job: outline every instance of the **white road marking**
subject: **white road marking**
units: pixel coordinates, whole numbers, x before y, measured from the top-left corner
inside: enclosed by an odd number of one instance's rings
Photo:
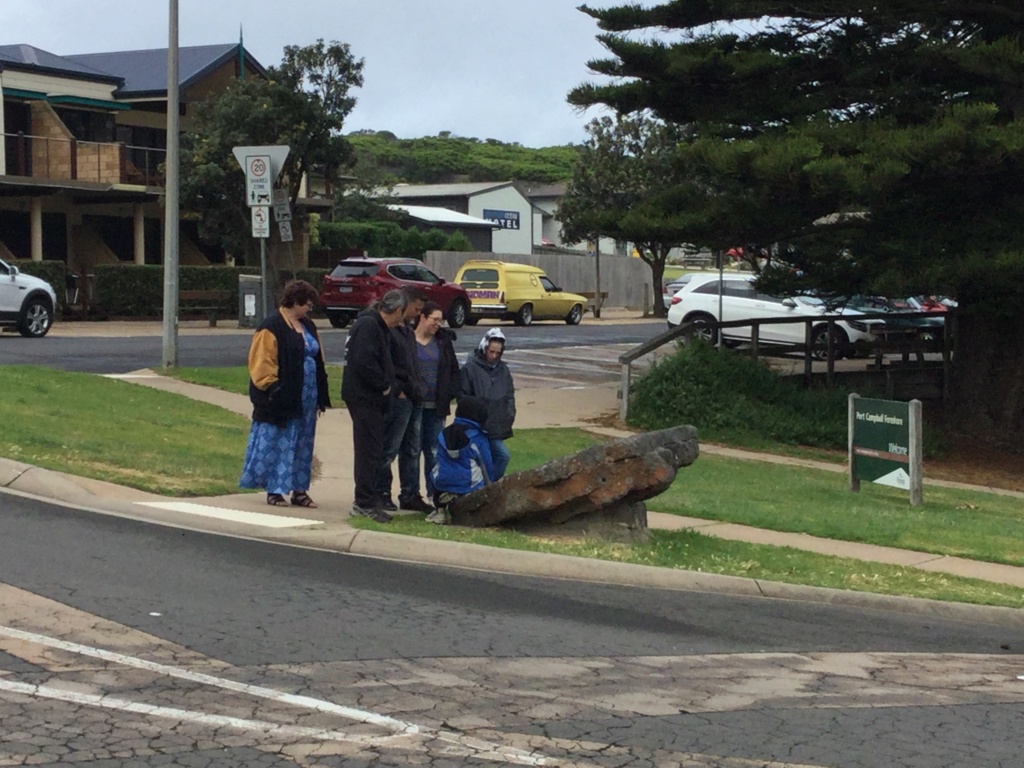
[[[101,659],[115,664],[144,670],[171,677],[296,706],[305,707],[360,722],[376,725],[401,733],[417,733],[421,730],[416,725],[368,711],[361,710],[306,696],[295,695],[264,687],[251,685],[149,661],[118,653],[0,625],[0,635],[84,656]]]
[[[192,722],[217,728],[226,727],[244,731],[256,731],[263,735],[290,740],[312,739],[324,741],[353,742],[366,746],[378,746],[404,738],[409,734],[382,737],[351,735],[340,731],[298,726],[285,725],[263,721],[216,715],[184,709],[145,704],[110,696],[91,694],[0,679],[0,691],[58,700],[71,703],[129,712],[154,717],[166,718],[180,722]]]
[[[434,738],[466,751],[477,758],[524,766],[557,766],[563,762],[514,748],[491,743],[468,736],[442,731],[436,731],[381,714],[349,707],[307,696],[297,695],[196,672],[10,627],[0,625],[0,635],[27,642],[195,683],[219,688],[298,707],[303,707],[367,724],[379,726],[395,732],[395,736],[379,739],[372,743],[383,744],[390,738],[417,735],[423,739]],[[65,691],[56,688],[31,685],[0,678],[0,690],[52,698],[158,716],[254,730],[293,728],[260,721],[250,721],[170,708],[147,705],[111,697]],[[310,738],[353,742],[360,738],[335,731],[294,727],[289,733]]]
[[[188,502],[135,502],[139,505],[199,516],[258,526],[278,529],[323,524],[321,520],[290,517],[222,508]]]

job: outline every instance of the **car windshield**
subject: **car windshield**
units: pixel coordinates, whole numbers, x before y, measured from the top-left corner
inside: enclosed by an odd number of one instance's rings
[[[465,270],[459,283],[465,287],[484,288],[498,288],[498,271],[492,268],[470,268]]]
[[[818,307],[825,306],[825,303],[821,298],[804,294],[805,295],[799,295],[792,297],[799,303],[807,306]]]
[[[379,266],[375,263],[339,263],[331,273],[330,277],[337,279],[339,278],[358,277],[367,277],[375,275],[379,271]]]

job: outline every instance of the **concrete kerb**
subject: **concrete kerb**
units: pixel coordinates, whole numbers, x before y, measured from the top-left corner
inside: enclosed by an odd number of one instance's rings
[[[1024,612],[1014,609],[796,585],[732,576],[516,550],[502,550],[500,558],[495,558],[494,548],[475,544],[428,539],[376,531],[321,526],[281,532],[252,533],[238,530],[238,526],[204,520],[201,525],[192,520],[186,523],[178,516],[120,501],[95,507],[100,498],[83,488],[75,487],[67,499],[56,494],[77,485],[72,478],[62,477],[61,481],[38,489],[48,493],[35,493],[8,487],[0,491],[24,498],[58,502],[69,509],[156,524],[190,531],[296,546],[321,551],[417,564],[532,577],[616,585],[818,603],[871,610],[895,611],[942,618],[947,620],[1024,628]],[[36,476],[39,481],[57,480],[58,473],[38,469]],[[0,459],[0,478],[10,475],[12,461]]]

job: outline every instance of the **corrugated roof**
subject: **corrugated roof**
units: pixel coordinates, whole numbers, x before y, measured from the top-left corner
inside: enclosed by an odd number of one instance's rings
[[[392,204],[387,207],[397,211],[403,211],[413,217],[430,223],[485,227],[493,229],[501,228],[490,221],[444,208],[428,206],[402,205]]]
[[[124,79],[124,85],[116,94],[122,98],[136,96],[165,94],[167,89],[167,48],[145,50],[121,51],[73,55],[66,58],[83,65],[114,74]],[[238,43],[225,44],[183,47],[179,48],[179,87],[187,87],[226,61],[238,55]],[[266,72],[260,63],[245,50],[245,62],[261,73]]]
[[[84,62],[77,61],[72,57],[60,56],[27,44],[0,46],[0,64],[13,64],[19,68],[32,69],[41,69],[68,74],[73,76],[99,80],[107,82],[121,82],[121,77],[107,70],[99,69]]]
[[[420,197],[469,196],[511,185],[510,181],[504,182],[488,182],[418,185],[401,184],[394,187],[390,192],[391,196],[402,199]]]

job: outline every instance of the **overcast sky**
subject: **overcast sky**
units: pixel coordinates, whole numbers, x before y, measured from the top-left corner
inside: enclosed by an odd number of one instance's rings
[[[346,130],[388,130],[403,138],[427,136],[446,130],[461,136],[516,142],[533,147],[583,142],[585,123],[600,113],[596,107],[580,114],[565,102],[566,93],[581,82],[594,80],[585,62],[605,55],[594,20],[575,9],[583,0],[240,0],[179,0],[180,46],[236,42],[242,25],[246,49],[264,65],[278,65],[285,44],[306,45],[320,38],[348,43],[356,56],[365,58],[364,87],[355,91],[359,102],[346,123]],[[0,0],[0,44],[30,44],[56,54],[159,48],[168,46],[168,0]],[[607,0],[588,0],[595,7],[624,4]]]

